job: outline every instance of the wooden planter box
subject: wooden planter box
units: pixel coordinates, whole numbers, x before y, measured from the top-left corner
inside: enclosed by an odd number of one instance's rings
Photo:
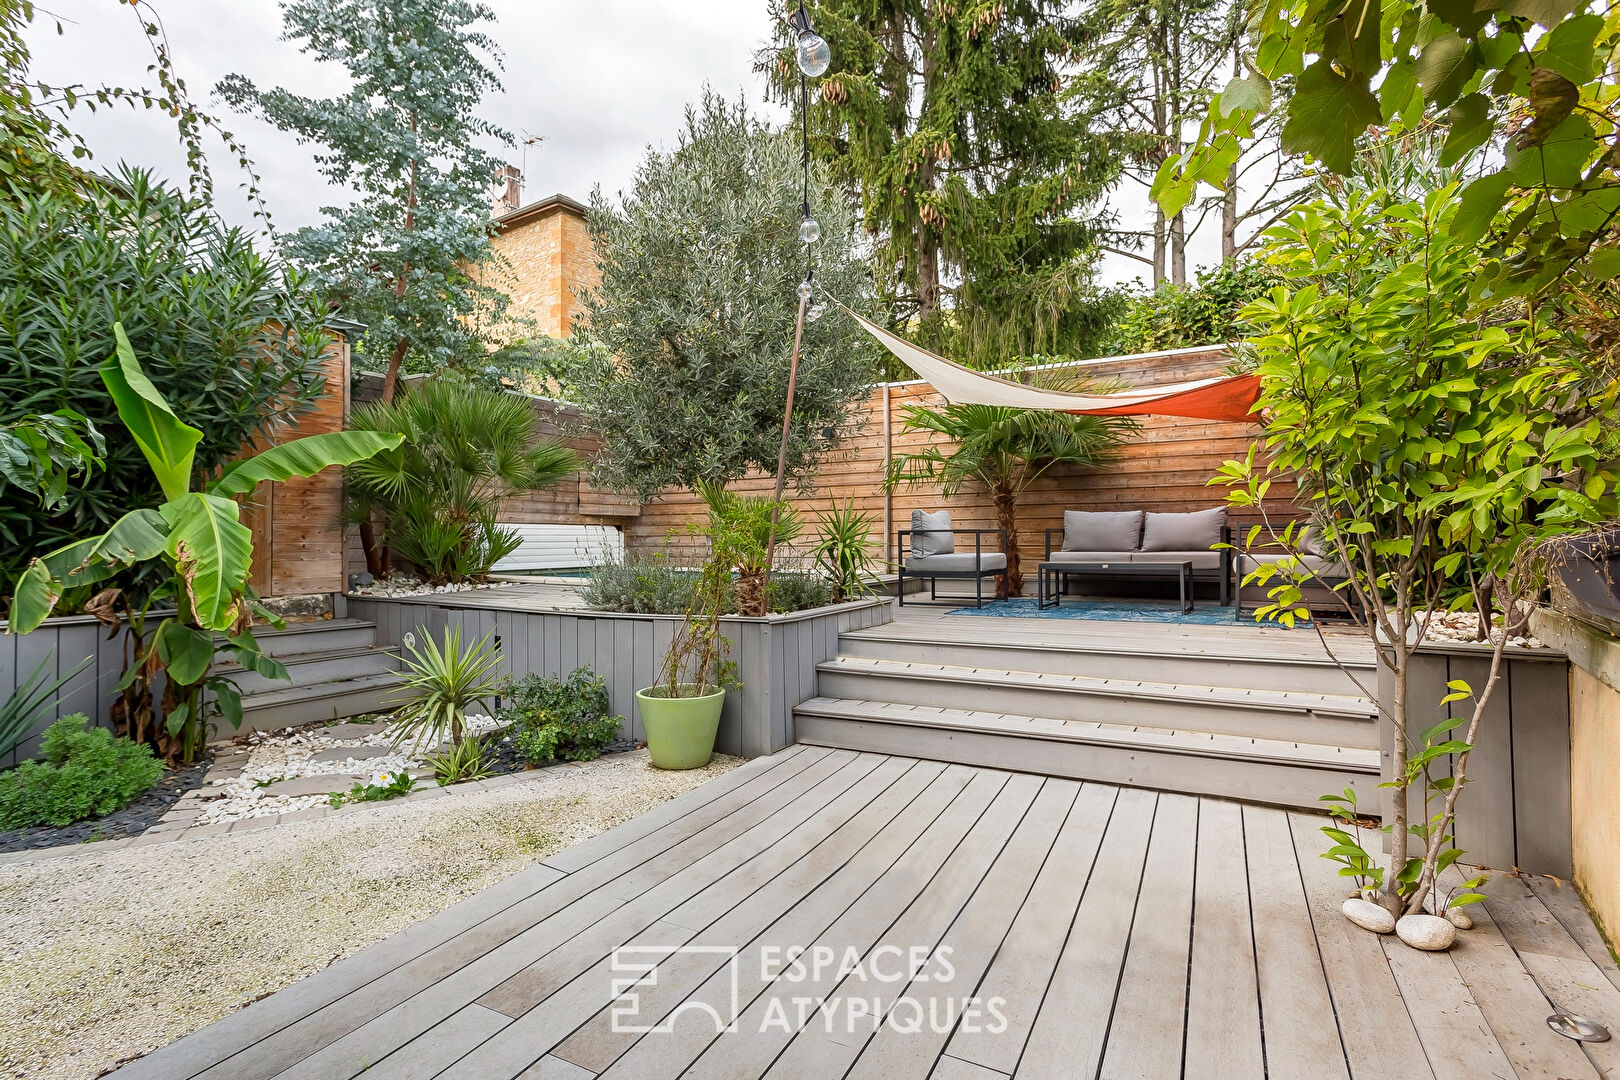
[[[1468,762],[1468,781],[1458,800],[1455,837],[1466,862],[1502,869],[1514,867],[1569,879],[1572,873],[1569,672],[1566,654],[1553,649],[1510,648],[1504,653],[1502,669]],[[1488,678],[1492,650],[1482,645],[1445,642],[1425,644],[1413,658],[1408,685],[1408,727],[1413,737],[1449,716],[1471,716],[1473,703],[1467,699],[1441,705],[1449,680],[1464,680],[1478,693]],[[1382,714],[1380,720],[1384,781],[1392,780],[1393,726]],[[1393,676],[1380,665],[1378,691],[1380,702],[1393,700]],[[1417,785],[1408,791],[1410,821],[1422,820],[1423,808]],[[1385,821],[1393,810],[1394,789],[1385,789]],[[1449,775],[1448,760],[1433,764],[1434,775]],[[1447,737],[1462,737],[1460,729]]]
[[[403,645],[406,633],[441,639],[447,625],[461,624],[465,641],[493,632],[501,650],[503,669],[515,677],[533,673],[557,677],[583,665],[606,678],[612,709],[629,722],[623,736],[641,741],[645,737],[634,693],[656,682],[660,662],[682,620],[680,616],[640,615],[583,611],[523,611],[458,604],[451,593],[415,598],[347,597],[349,615],[376,623],[379,644]],[[721,620],[743,686],[727,696],[716,745],[718,752],[746,757],[767,755],[794,743],[794,706],[816,695],[816,666],[837,654],[839,631],[887,623],[892,619],[891,601],[883,597],[786,614],[756,618],[728,617]]]
[[[108,710],[114,700],[114,689],[123,673],[124,638],[127,630],[122,627],[109,638],[109,630],[91,616],[51,617],[30,634],[12,635],[6,622],[0,620],[0,701],[6,698],[49,657],[53,658],[45,673],[51,683],[88,656],[93,661],[59,692],[58,706],[43,713],[31,732],[0,764],[12,765],[37,755],[39,738],[51,723],[63,716],[84,712],[95,726],[111,727]],[[153,690],[161,694],[161,680]]]

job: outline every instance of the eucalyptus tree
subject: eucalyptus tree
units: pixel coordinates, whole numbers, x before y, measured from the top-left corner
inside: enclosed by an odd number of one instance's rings
[[[580,350],[570,377],[587,426],[604,444],[592,468],[598,483],[650,499],[664,487],[730,483],[750,470],[775,470],[783,425],[800,284],[809,268],[821,293],[859,308],[868,292],[867,270],[857,251],[853,213],[834,191],[826,168],[813,166],[809,180],[821,239],[807,248],[800,240],[803,175],[797,139],[751,118],[743,100],[733,105],[709,91],[690,109],[674,150],[650,149],[616,206],[597,189],[587,218],[600,271],[600,284],[582,296],[587,318],[583,333],[594,347]],[[787,450],[786,475],[805,478],[826,446],[823,429],[844,427],[873,370],[873,345],[851,318],[830,310],[806,323]],[[824,308],[819,296],[812,317]]]
[[[383,398],[391,401],[401,368],[427,372],[448,364],[469,349],[474,315],[486,321],[504,311],[505,297],[470,278],[466,270],[491,255],[488,189],[498,160],[485,146],[511,144],[511,134],[476,115],[482,97],[499,89],[500,50],[492,39],[472,26],[495,18],[489,7],[471,0],[295,0],[283,4],[285,36],[321,63],[339,63],[348,70],[352,87],[339,97],[311,98],[283,88],[261,89],[239,73],[228,76],[216,88],[228,103],[320,147],[315,161],[331,182],[358,195],[352,206],[323,208],[326,221],[282,238],[288,257],[310,270],[350,317],[368,327],[356,350],[367,360],[386,362]]]
[[[831,45],[832,60],[807,113],[813,150],[859,198],[864,228],[873,237],[877,282],[897,321],[915,321],[920,339],[938,348],[954,328],[962,337],[953,345],[986,361],[1014,354],[1076,352],[1075,342],[1098,329],[1087,310],[1096,255],[1109,224],[1100,200],[1119,174],[1120,143],[1102,120],[1119,92],[1108,72],[1080,64],[1099,31],[1065,3],[1037,0],[968,4],[921,0],[875,5],[863,0],[825,0],[809,5],[816,29]],[[798,106],[798,74],[791,60],[793,35],[786,27],[759,62],[780,97]]]

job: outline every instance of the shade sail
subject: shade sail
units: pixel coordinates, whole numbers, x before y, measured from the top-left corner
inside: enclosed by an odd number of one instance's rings
[[[1254,422],[1251,410],[1259,394],[1259,378],[1253,374],[1208,379],[1109,394],[1083,394],[1040,388],[978,372],[936,355],[880,327],[839,302],[839,306],[894,355],[919,374],[952,403],[989,405],[1093,415],[1163,415],[1222,421]]]

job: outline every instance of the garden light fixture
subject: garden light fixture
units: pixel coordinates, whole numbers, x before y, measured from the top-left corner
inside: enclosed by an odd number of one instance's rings
[[[789,16],[788,22],[797,33],[796,60],[800,71],[807,77],[813,78],[821,76],[830,67],[831,53],[828,43],[813,30],[807,10],[801,2],[796,12]]]

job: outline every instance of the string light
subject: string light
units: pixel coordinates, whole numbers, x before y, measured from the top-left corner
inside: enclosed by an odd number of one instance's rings
[[[806,77],[815,78],[825,73],[831,63],[831,50],[826,40],[814,32],[810,24],[809,16],[801,0],[798,10],[789,18],[790,25],[797,31],[796,60],[798,68]]]

